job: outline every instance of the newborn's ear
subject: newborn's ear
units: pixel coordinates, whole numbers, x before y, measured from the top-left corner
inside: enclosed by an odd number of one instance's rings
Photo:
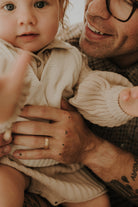
[[[69,104],[67,100],[63,98],[61,102],[61,109],[69,111],[76,111],[75,107],[73,107],[73,106]]]

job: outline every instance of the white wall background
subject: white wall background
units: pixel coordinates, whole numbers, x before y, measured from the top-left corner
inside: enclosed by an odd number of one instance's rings
[[[67,11],[67,15],[69,19],[69,23],[72,24],[76,23],[81,22],[83,21],[84,7],[84,1],[86,0],[70,0],[71,4],[71,6],[70,4]]]

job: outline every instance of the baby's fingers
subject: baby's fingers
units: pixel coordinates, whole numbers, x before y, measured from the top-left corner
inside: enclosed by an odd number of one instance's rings
[[[138,99],[138,86],[134,86],[136,87],[131,88],[131,97],[134,99]]]
[[[123,89],[120,93],[120,99],[123,101],[128,101],[129,97],[130,99],[131,93],[130,88],[125,88],[127,89]]]
[[[23,83],[25,75],[27,68],[28,65],[31,59],[31,58],[30,54],[26,51],[22,52],[20,56],[17,59],[13,66],[13,68],[11,76],[12,80],[14,80],[14,82],[13,86],[17,89],[19,90],[21,87]]]

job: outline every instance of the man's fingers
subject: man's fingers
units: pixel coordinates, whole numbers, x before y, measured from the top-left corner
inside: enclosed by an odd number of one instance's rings
[[[63,120],[64,122],[64,118],[66,118],[67,117],[69,112],[67,111],[61,110],[61,109],[48,106],[25,106],[20,115],[20,116],[28,118],[33,118],[49,120],[54,121],[59,121]]]
[[[14,140],[13,142],[15,145],[26,146],[29,148],[33,149],[40,148],[45,148],[45,139],[47,138],[48,140],[51,139],[46,137],[47,136],[35,136],[19,135],[14,135]],[[48,147],[49,147],[50,141],[48,141]]]
[[[38,159],[43,159],[47,157],[50,159],[51,159],[53,158],[50,150],[48,149],[49,150],[43,149],[36,149],[38,150],[34,149],[36,150],[18,150],[13,153],[13,156],[19,159],[35,159],[33,160]]]
[[[26,121],[22,122],[17,122],[13,124],[12,128],[12,132],[18,134],[23,134],[21,135],[25,134],[29,135],[44,136],[50,136],[52,137],[56,135],[55,132],[56,131],[58,131],[58,126],[52,126],[54,125],[48,122],[44,122],[28,121],[24,122]],[[54,129],[56,130],[53,130]]]

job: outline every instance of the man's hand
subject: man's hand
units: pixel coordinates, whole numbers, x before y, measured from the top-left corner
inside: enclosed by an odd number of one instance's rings
[[[105,182],[123,195],[132,200],[132,202],[136,203],[137,191],[137,173],[136,162],[134,156],[130,153],[124,151],[110,143],[94,135],[87,126],[85,122],[79,113],[73,109],[69,108],[65,102],[61,106],[65,109],[60,109],[44,106],[28,106],[23,109],[21,116],[33,119],[36,118],[40,121],[35,121],[21,122],[15,123],[13,127],[13,132],[17,134],[14,135],[14,143],[18,145],[22,145],[27,146],[31,148],[38,148],[31,150],[19,150],[14,153],[14,157],[21,159],[32,159],[51,158],[62,163],[70,164],[73,163],[81,163],[87,166]],[[129,183],[129,189],[128,187],[128,183],[125,183],[127,179]],[[136,176],[132,179],[133,174]],[[50,120],[50,122],[46,122],[46,120]]]
[[[133,117],[138,117],[138,86],[134,86],[136,87],[128,88],[127,88],[121,91],[120,95],[119,100],[120,105],[123,111],[130,115],[135,116]]]
[[[63,101],[62,104],[62,109],[54,108],[46,106],[26,106],[20,115],[27,118],[35,119],[34,118],[40,119],[37,121],[18,122],[13,125],[13,133],[17,133],[14,136],[14,143],[18,145],[23,145],[32,148],[38,148],[31,150],[24,150],[16,151],[14,154],[17,158],[22,159],[30,159],[51,158],[63,163],[68,163],[83,162],[86,153],[91,144],[92,133],[87,127],[85,122],[79,113],[69,106]],[[48,139],[48,149],[45,148],[45,139]],[[50,120],[49,122],[46,120]]]

